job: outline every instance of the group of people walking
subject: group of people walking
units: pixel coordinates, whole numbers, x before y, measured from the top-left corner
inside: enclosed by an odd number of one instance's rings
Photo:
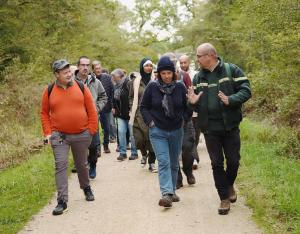
[[[133,160],[138,159],[138,149],[141,154],[141,163],[144,167],[148,162],[150,172],[158,172],[161,197],[158,204],[163,207],[172,207],[173,202],[179,202],[180,198],[175,191],[184,185],[179,160],[181,154],[182,160],[182,169],[187,178],[187,182],[191,185],[197,183],[193,173],[193,167],[199,163],[199,156],[197,150],[200,132],[204,133],[204,138],[211,161],[215,183],[221,201],[218,214],[227,214],[230,209],[230,203],[235,202],[237,198],[234,185],[238,170],[240,157],[240,145],[239,124],[242,119],[241,105],[251,97],[250,83],[242,70],[234,64],[226,63],[218,56],[215,47],[207,42],[198,46],[196,51],[197,61],[200,67],[197,72],[191,70],[189,56],[184,55],[179,58],[180,67],[177,67],[177,56],[173,53],[165,53],[159,60],[156,67],[151,59],[146,57],[140,61],[139,72],[126,73],[123,69],[117,68],[109,74],[102,73],[101,65],[99,61],[92,62],[92,70],[89,69],[90,59],[85,56],[79,58],[76,72],[72,73],[69,63],[65,60],[58,60],[54,62],[52,68],[56,80],[44,90],[42,99],[41,120],[46,143],[51,144],[55,160],[55,172],[58,204],[53,211],[53,215],[59,215],[67,210],[68,192],[67,172],[68,164],[68,152],[70,147],[73,155],[75,168],[78,174],[80,186],[83,190],[87,201],[94,201],[94,196],[88,180],[96,178],[96,166],[99,155],[100,141],[98,126],[99,119],[104,133],[103,147],[105,153],[110,153],[109,145],[111,132],[110,126],[114,126],[114,117],[117,124],[118,161],[124,161],[127,157],[127,151],[129,140],[131,153],[128,159]],[[155,163],[156,159],[158,166],[156,170]],[[226,161],[226,169],[224,165],[224,157]]]

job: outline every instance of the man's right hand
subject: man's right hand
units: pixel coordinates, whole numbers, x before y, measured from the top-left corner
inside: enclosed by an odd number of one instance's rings
[[[195,94],[194,91],[194,90],[192,85],[190,88],[189,86],[187,97],[189,103],[192,104],[196,104],[199,100],[202,94],[203,94],[202,90],[199,94]]]
[[[51,135],[47,135],[44,139],[44,145],[50,144],[50,139]]]

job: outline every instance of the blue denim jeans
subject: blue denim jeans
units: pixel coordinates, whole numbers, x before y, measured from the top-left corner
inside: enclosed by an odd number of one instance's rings
[[[169,194],[175,194],[177,179],[178,175],[179,165],[178,159],[181,151],[183,138],[183,128],[175,129],[177,130],[169,131],[163,130],[157,127],[153,127],[149,129],[149,135],[152,146],[158,162],[158,172],[160,188],[162,195]]]
[[[112,112],[109,112],[109,117],[110,121],[109,119],[110,125],[110,138],[116,139],[117,137],[117,129],[115,121],[115,117],[113,116]]]
[[[128,125],[129,120],[125,120],[120,118],[117,118],[118,128],[119,147],[120,154],[126,154],[126,147],[127,143],[126,138],[126,133],[129,129],[130,133],[131,151],[131,155],[138,155],[136,147],[134,138],[133,136],[132,127],[129,127],[129,123]]]
[[[110,113],[112,112],[100,112],[100,116],[99,116],[100,118],[101,126],[103,130],[104,135],[103,140],[103,144],[104,146],[108,146],[109,142],[110,126]]]

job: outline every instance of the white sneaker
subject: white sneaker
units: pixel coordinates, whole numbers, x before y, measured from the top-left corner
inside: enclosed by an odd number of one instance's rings
[[[196,159],[194,159],[193,166],[192,165],[193,170],[199,169],[198,168],[198,163]]]
[[[155,164],[153,163],[149,165],[149,170],[153,173],[157,173],[158,171],[156,168]]]

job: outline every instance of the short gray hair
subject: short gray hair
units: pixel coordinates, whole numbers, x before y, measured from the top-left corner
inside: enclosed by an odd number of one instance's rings
[[[101,63],[101,62],[97,60],[94,60],[92,63],[92,68],[93,70],[96,65],[100,65],[102,68]]]
[[[112,77],[113,76],[120,76],[121,78],[125,76],[124,71],[122,69],[118,68],[114,70],[111,72]]]

